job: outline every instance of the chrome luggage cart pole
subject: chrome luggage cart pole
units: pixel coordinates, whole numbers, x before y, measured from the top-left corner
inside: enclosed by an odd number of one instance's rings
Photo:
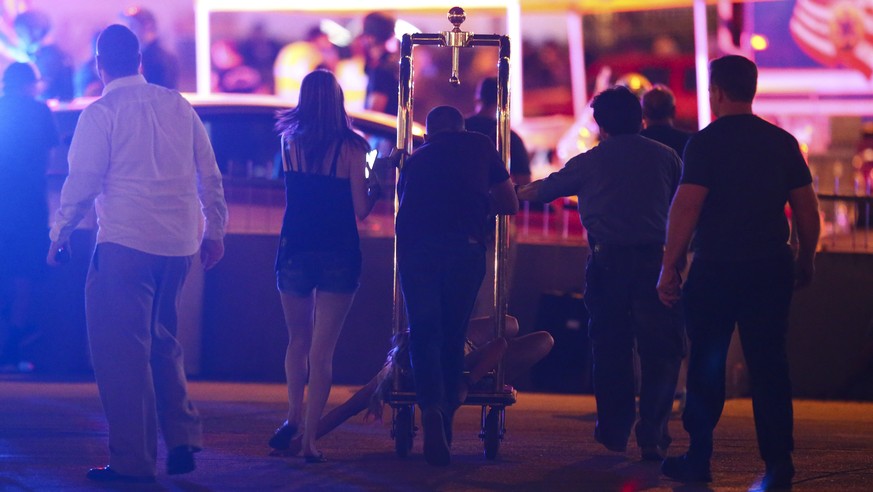
[[[463,8],[454,7],[448,11],[448,19],[454,27],[448,32],[407,34],[402,37],[399,67],[400,75],[397,147],[409,154],[412,150],[414,82],[413,46],[426,45],[452,48],[452,65],[449,83],[454,86],[460,85],[459,63],[460,49],[486,46],[498,47],[498,103],[496,137],[497,149],[508,169],[510,159],[509,96],[510,41],[508,36],[495,34],[483,35],[461,30],[460,26],[467,19]],[[490,459],[494,458],[504,433],[505,407],[515,402],[514,391],[505,388],[503,364],[501,360],[495,370],[491,392],[468,396],[467,403],[482,404],[482,431],[480,435],[485,444],[485,455]],[[509,216],[499,215],[496,220],[493,292],[494,333],[497,338],[504,336],[507,307],[507,268],[509,248]],[[393,391],[406,405],[399,410],[395,405],[393,435],[399,456],[407,456],[415,433],[414,420],[414,394],[403,388],[399,371],[394,371]],[[393,334],[398,335],[405,331],[402,295],[399,284],[395,241],[394,256],[394,289]],[[395,220],[399,203],[395,195]],[[405,163],[405,155],[400,161],[400,170]]]

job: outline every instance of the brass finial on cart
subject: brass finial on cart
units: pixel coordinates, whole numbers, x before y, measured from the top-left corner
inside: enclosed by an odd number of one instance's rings
[[[460,26],[466,19],[465,9],[455,6],[448,11],[447,17],[454,27],[451,31],[446,31],[442,32],[445,41],[445,45],[452,48],[452,70],[449,82],[456,87],[460,85],[459,70],[459,48],[466,47],[472,33],[460,30]]]

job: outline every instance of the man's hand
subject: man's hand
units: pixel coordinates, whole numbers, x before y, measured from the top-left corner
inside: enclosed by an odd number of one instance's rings
[[[204,270],[208,270],[215,266],[220,261],[224,255],[224,248],[223,239],[208,239],[204,238],[201,244],[200,255],[200,259],[203,266]]]
[[[59,266],[69,261],[72,253],[69,241],[59,242],[53,241],[50,245],[46,259],[46,263],[50,266],[55,267]]]
[[[519,200],[530,201],[538,201],[538,194],[541,183],[541,181],[535,181],[535,182],[520,186],[517,187],[517,196]]]
[[[391,167],[398,167],[402,158],[406,153],[405,149],[392,148],[392,149],[388,157],[385,159],[387,164]]]
[[[815,272],[814,262],[813,258],[805,259],[798,258],[795,262],[795,278],[794,289],[800,289],[806,287],[811,283]]]
[[[668,307],[674,307],[681,297],[681,284],[682,280],[679,271],[674,267],[668,267],[662,266],[657,286],[658,297],[661,302]]]
[[[403,149],[392,148],[390,155],[384,158],[377,158],[374,163],[371,172],[370,179],[375,179],[383,190],[393,188],[395,179],[395,169],[399,166],[401,159],[406,153]]]

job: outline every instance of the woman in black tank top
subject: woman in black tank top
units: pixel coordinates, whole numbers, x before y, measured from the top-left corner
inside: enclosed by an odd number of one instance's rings
[[[329,71],[315,70],[302,80],[298,106],[278,114],[277,130],[280,134],[286,189],[286,205],[276,263],[277,281],[289,336],[285,360],[285,368],[289,399],[289,409],[286,422],[278,428],[268,444],[278,450],[288,449],[291,438],[302,431],[302,452],[307,463],[325,462],[324,456],[315,447],[317,425],[330,392],[333,354],[340,332],[358,286],[361,266],[361,257],[356,221],[367,216],[378,198],[378,184],[365,178],[367,142],[353,131],[344,108],[343,92],[334,77]],[[307,402],[303,402],[304,387],[307,380],[307,368],[309,387]]]

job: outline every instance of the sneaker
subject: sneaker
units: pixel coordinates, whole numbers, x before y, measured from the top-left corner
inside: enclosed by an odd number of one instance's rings
[[[200,448],[184,445],[175,447],[168,452],[167,461],[167,472],[169,475],[184,474],[195,470],[196,467],[194,457],[194,453],[200,451]]]
[[[759,484],[759,490],[763,491],[786,490],[790,490],[792,486],[792,482],[795,472],[793,464],[790,460],[771,464],[767,464],[765,473]]]
[[[7,374],[29,374],[35,372],[35,367],[33,363],[29,361],[20,360],[22,361],[10,362],[0,364],[0,373]]]
[[[422,412],[422,425],[424,432],[424,456],[427,463],[436,466],[446,466],[450,464],[450,452],[445,433],[444,424],[444,420],[441,412],[436,409],[427,409]]]
[[[682,482],[689,483],[708,483],[712,481],[712,476],[708,462],[697,461],[689,458],[687,453],[680,456],[666,458],[661,465],[661,473],[671,479]]]
[[[153,483],[156,481],[154,476],[136,476],[120,474],[108,466],[103,467],[93,468],[86,473],[86,477],[90,480],[100,482],[133,483]]]

